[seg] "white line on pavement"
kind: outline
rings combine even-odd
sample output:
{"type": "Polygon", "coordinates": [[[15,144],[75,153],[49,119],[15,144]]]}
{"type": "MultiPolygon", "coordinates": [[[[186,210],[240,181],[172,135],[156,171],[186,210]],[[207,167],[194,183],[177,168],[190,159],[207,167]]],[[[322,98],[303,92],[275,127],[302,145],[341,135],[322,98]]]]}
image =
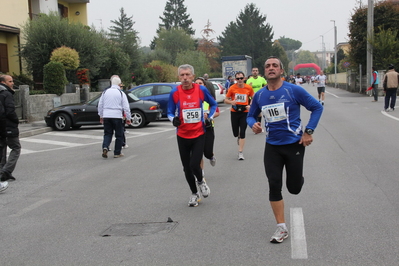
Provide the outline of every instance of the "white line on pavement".
{"type": "Polygon", "coordinates": [[[39,143],[55,145],[69,147],[77,147],[83,145],[81,144],[80,144],[68,142],[54,141],[50,140],[38,139],[28,138],[24,138],[23,141],[35,143],[39,143]]]}
{"type": "MultiPolygon", "coordinates": [[[[381,113],[386,116],[392,119],[399,121],[399,118],[398,118],[387,113],[386,111],[382,110],[381,113]]],[[[395,107],[396,109],[396,106],[395,107]]]]}
{"type": "Polygon", "coordinates": [[[45,135],[59,136],[72,137],[77,138],[94,139],[103,139],[103,136],[83,135],[85,134],[75,134],[59,132],[47,132],[49,133],[45,133],[45,135]]]}
{"type": "Polygon", "coordinates": [[[47,199],[43,199],[21,210],[15,214],[9,215],[12,217],[18,217],[23,215],[35,209],[48,202],[52,200],[53,199],[48,198],[47,199]]]}
{"type": "Polygon", "coordinates": [[[333,96],[337,98],[341,98],[340,97],[334,94],[327,91],[326,92],[326,93],[333,96]]]}
{"type": "Polygon", "coordinates": [[[291,255],[292,259],[306,259],[308,258],[307,249],[306,236],[305,232],[303,215],[302,208],[290,208],[291,231],[291,255]]]}

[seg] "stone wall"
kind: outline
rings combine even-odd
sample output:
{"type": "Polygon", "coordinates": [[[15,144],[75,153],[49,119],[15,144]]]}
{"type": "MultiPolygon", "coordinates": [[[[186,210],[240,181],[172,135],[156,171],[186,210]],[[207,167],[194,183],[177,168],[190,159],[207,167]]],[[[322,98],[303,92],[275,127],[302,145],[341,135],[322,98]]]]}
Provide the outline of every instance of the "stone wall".
{"type": "MultiPolygon", "coordinates": [[[[58,97],[56,94],[47,94],[29,95],[29,86],[23,84],[15,94],[19,93],[19,98],[21,103],[22,109],[21,113],[22,115],[21,119],[25,120],[28,122],[39,121],[43,120],[49,110],[55,107],[55,103],[59,103],[59,105],[62,105],[81,102],[81,93],[78,89],[75,93],[65,93],[58,97]]],[[[102,92],[91,92],[87,91],[86,94],[87,94],[85,98],[91,99],[102,92]]]]}

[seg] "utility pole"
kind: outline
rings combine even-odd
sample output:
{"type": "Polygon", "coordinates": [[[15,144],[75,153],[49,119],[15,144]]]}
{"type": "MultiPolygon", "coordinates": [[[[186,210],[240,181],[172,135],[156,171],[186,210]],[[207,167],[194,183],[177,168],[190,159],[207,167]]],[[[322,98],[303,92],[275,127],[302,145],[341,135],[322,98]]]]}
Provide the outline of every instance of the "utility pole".
{"type": "Polygon", "coordinates": [[[335,88],[337,88],[337,29],[335,24],[335,20],[332,20],[330,21],[334,23],[334,66],[335,82],[335,88]]]}
{"type": "Polygon", "coordinates": [[[367,71],[366,69],[367,77],[367,83],[370,82],[371,78],[371,70],[373,63],[373,48],[370,42],[371,39],[373,39],[374,33],[374,1],[372,0],[368,0],[368,4],[367,23],[367,71]]]}

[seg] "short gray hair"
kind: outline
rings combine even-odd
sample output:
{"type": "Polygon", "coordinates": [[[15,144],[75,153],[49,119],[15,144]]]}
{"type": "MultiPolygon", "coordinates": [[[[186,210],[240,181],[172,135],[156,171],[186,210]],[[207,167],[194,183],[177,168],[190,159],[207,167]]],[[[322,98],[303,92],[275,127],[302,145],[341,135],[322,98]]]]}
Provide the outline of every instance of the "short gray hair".
{"type": "Polygon", "coordinates": [[[281,60],[277,57],[275,56],[271,56],[268,58],[267,59],[264,64],[264,68],[266,65],[267,60],[272,59],[277,59],[279,61],[280,67],[280,68],[284,70],[284,67],[281,60]]]}
{"type": "Polygon", "coordinates": [[[193,75],[195,74],[194,71],[194,67],[188,64],[183,64],[185,65],[180,65],[178,68],[178,75],[180,75],[180,70],[183,69],[189,69],[193,75]]]}
{"type": "Polygon", "coordinates": [[[115,78],[114,76],[111,80],[111,85],[118,85],[122,83],[120,78],[117,76],[115,78]]]}

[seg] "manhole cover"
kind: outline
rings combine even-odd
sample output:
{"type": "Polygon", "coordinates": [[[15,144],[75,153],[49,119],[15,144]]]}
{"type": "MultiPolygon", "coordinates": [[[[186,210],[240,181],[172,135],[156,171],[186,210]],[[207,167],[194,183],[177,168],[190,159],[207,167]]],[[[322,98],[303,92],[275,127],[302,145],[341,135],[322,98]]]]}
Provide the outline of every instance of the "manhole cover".
{"type": "Polygon", "coordinates": [[[162,233],[168,233],[176,227],[178,223],[176,222],[151,222],[147,223],[126,223],[116,224],[112,225],[100,235],[104,237],[111,236],[139,236],[155,234],[162,233]]]}

